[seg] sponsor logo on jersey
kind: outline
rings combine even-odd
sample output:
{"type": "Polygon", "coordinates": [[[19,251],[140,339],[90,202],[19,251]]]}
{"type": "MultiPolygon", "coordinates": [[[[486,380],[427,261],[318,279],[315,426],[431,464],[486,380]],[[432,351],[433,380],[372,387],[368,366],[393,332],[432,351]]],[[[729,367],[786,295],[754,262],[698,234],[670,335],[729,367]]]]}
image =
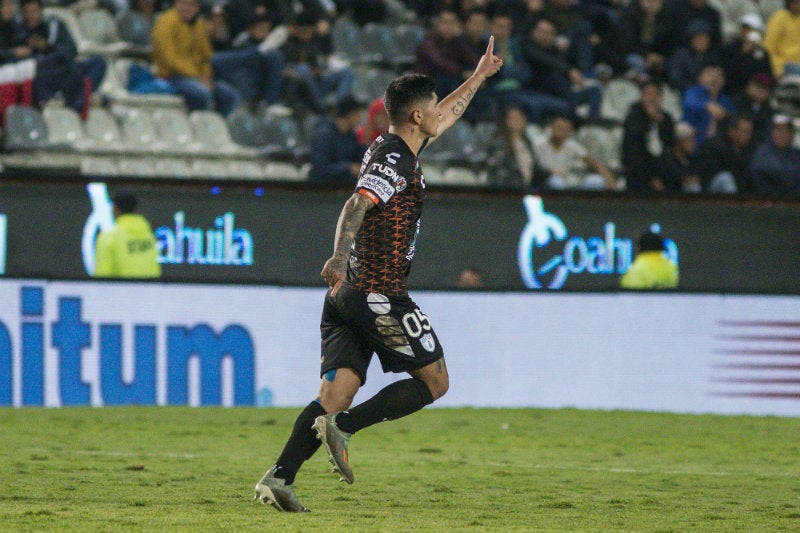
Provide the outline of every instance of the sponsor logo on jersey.
{"type": "Polygon", "coordinates": [[[370,172],[376,172],[385,176],[394,184],[397,192],[400,192],[406,188],[407,184],[406,178],[400,175],[393,167],[380,163],[373,163],[370,168],[370,172]]]}
{"type": "Polygon", "coordinates": [[[384,179],[379,176],[371,174],[367,174],[362,176],[358,183],[358,187],[366,189],[370,191],[376,195],[385,203],[389,201],[395,193],[395,189],[384,179]]]}

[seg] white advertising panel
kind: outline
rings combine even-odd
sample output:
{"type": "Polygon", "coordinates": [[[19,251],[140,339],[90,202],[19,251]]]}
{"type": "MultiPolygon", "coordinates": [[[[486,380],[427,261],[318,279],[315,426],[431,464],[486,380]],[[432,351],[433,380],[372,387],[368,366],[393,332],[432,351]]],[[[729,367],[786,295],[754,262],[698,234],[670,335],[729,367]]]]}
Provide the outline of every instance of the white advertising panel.
{"type": "MultiPolygon", "coordinates": [[[[436,404],[441,406],[564,407],[692,412],[769,414],[800,416],[800,297],[735,295],[419,292],[412,294],[430,319],[443,345],[451,378],[451,390],[436,404]]],[[[324,291],[318,288],[1,280],[0,293],[0,405],[257,405],[302,406],[316,396],[319,379],[319,322],[324,291]]],[[[361,401],[401,375],[383,375],[376,360],[355,402],[361,401]]]]}

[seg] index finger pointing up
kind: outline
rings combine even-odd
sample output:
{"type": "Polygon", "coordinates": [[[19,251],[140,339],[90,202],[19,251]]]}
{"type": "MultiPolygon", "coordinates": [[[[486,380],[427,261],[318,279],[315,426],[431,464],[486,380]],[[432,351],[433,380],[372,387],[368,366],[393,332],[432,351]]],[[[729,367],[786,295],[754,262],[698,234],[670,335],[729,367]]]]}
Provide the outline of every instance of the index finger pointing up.
{"type": "Polygon", "coordinates": [[[488,43],[486,51],[486,55],[492,56],[491,55],[493,54],[494,44],[494,37],[495,36],[491,35],[488,43]]]}

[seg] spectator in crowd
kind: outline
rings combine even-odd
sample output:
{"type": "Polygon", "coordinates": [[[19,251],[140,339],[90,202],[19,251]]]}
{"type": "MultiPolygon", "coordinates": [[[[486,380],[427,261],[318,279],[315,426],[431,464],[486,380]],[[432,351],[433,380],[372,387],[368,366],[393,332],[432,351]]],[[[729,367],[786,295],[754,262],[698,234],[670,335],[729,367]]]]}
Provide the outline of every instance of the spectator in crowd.
{"type": "Polygon", "coordinates": [[[651,184],[651,190],[658,192],[675,192],[698,193],[702,192],[701,179],[697,173],[694,155],[696,151],[696,133],[694,128],[686,122],[678,122],[675,126],[675,142],[670,148],[664,151],[658,163],[661,175],[661,183],[651,184]]]}
{"type": "Polygon", "coordinates": [[[482,54],[485,50],[490,28],[489,18],[486,11],[480,8],[476,8],[470,10],[465,17],[463,27],[463,32],[460,38],[477,54],[482,54]]]}
{"type": "Polygon", "coordinates": [[[779,78],[788,72],[795,74],[800,74],[800,0],[785,0],[785,8],[777,11],[768,19],[767,27],[765,32],[763,46],[769,52],[774,77],[779,78]]]}
{"type": "Polygon", "coordinates": [[[771,101],[772,79],[768,73],[760,72],[751,76],[743,93],[733,98],[734,109],[738,113],[750,115],[752,119],[754,132],[753,138],[759,143],[768,136],[772,117],[777,112],[771,101]]]}
{"type": "Polygon", "coordinates": [[[699,75],[704,66],[710,63],[719,63],[719,54],[711,48],[710,27],[704,19],[694,19],[686,30],[690,37],[688,45],[677,48],[669,60],[668,68],[669,84],[682,94],[688,89],[696,84],[699,75]]]}
{"type": "Polygon", "coordinates": [[[557,34],[555,44],[559,51],[580,71],[586,76],[593,71],[595,64],[591,39],[592,35],[592,27],[582,11],[582,4],[575,0],[550,0],[544,4],[543,17],[552,22],[557,34]]]}
{"type": "Polygon", "coordinates": [[[77,48],[65,24],[55,17],[44,17],[42,0],[21,0],[20,5],[20,17],[14,20],[13,29],[13,59],[17,61],[27,59],[34,59],[36,63],[36,72],[33,88],[35,104],[40,106],[55,97],[62,97],[66,104],[79,112],[83,112],[88,104],[89,94],[99,86],[105,73],[106,62],[101,56],[94,56],[82,61],[77,62],[77,48]]]}
{"type": "Polygon", "coordinates": [[[696,85],[687,89],[683,96],[683,119],[695,128],[697,144],[700,145],[708,137],[715,135],[720,121],[734,111],[733,102],[727,94],[721,93],[725,83],[724,73],[720,65],[712,63],[704,66],[701,70],[696,85]]]}
{"type": "Polygon", "coordinates": [[[663,100],[663,87],[658,81],[649,81],[643,85],[639,102],[632,105],[624,121],[621,154],[626,180],[627,191],[641,191],[645,190],[662,191],[666,188],[659,164],[660,157],[674,145],[675,139],[674,133],[675,125],[673,117],[661,107],[663,100]]]}
{"type": "Polygon", "coordinates": [[[130,9],[119,16],[119,32],[120,36],[123,40],[135,45],[142,47],[150,47],[152,43],[151,40],[152,30],[157,15],[167,8],[166,1],[156,0],[130,0],[130,9]]]}
{"type": "Polygon", "coordinates": [[[203,10],[207,31],[213,52],[225,51],[231,49],[232,45],[233,36],[230,31],[225,10],[221,4],[214,4],[203,10]]]}
{"type": "Polygon", "coordinates": [[[175,0],[173,7],[162,14],[158,19],[153,29],[153,62],[156,68],[156,75],[167,80],[184,99],[191,110],[216,108],[223,116],[227,116],[241,104],[241,95],[233,86],[221,80],[215,80],[211,60],[213,52],[204,19],[199,16],[200,8],[197,0],[175,0]]]}
{"type": "Polygon", "coordinates": [[[534,139],[534,157],[536,161],[542,168],[546,176],[546,187],[553,190],[576,189],[598,190],[603,189],[612,190],[616,188],[616,181],[610,170],[601,162],[587,151],[585,147],[573,138],[574,122],[570,116],[558,115],[549,120],[548,131],[534,139]]]}
{"type": "Polygon", "coordinates": [[[14,30],[15,4],[13,0],[0,0],[0,64],[4,64],[8,62],[13,62],[16,58],[14,51],[14,30]]]}
{"type": "Polygon", "coordinates": [[[524,10],[522,14],[519,18],[520,22],[514,30],[519,38],[523,38],[529,34],[538,20],[544,16],[544,10],[545,4],[544,0],[524,0],[524,10]]]}
{"type": "Polygon", "coordinates": [[[599,117],[602,91],[598,85],[589,83],[579,68],[570,63],[563,49],[556,44],[557,31],[553,23],[544,17],[536,22],[530,33],[521,43],[522,52],[532,71],[532,88],[539,92],[560,98],[567,98],[573,111],[582,118],[595,119],[599,117]]]}
{"type": "Polygon", "coordinates": [[[619,54],[628,70],[627,77],[641,82],[647,78],[665,81],[667,61],[672,54],[675,47],[675,29],[662,0],[633,0],[621,13],[617,43],[619,54]]]}
{"type": "MultiPolygon", "coordinates": [[[[508,12],[497,11],[492,17],[490,27],[491,33],[494,37],[495,47],[494,53],[503,60],[503,68],[489,80],[488,85],[489,91],[494,95],[501,106],[513,105],[522,108],[530,121],[537,122],[548,115],[555,114],[570,114],[571,106],[568,100],[536,91],[530,88],[531,76],[531,69],[523,55],[517,39],[513,35],[513,20],[508,12]]],[[[488,37],[481,47],[485,50],[488,41],[488,37]]]]}
{"type": "Polygon", "coordinates": [[[755,13],[748,13],[741,17],[739,34],[722,48],[720,55],[726,80],[725,91],[734,98],[744,93],[746,86],[754,74],[764,74],[771,83],[772,77],[772,71],[768,52],[761,46],[762,34],[764,27],[761,17],[755,13]]]}
{"type": "Polygon", "coordinates": [[[388,130],[389,124],[388,115],[385,108],[383,98],[381,97],[372,101],[367,110],[367,117],[364,123],[357,128],[356,132],[358,143],[364,146],[368,146],[382,133],[388,130]]]}
{"type": "Polygon", "coordinates": [[[673,21],[674,27],[678,33],[678,45],[687,45],[690,38],[689,28],[692,21],[698,19],[703,20],[707,23],[709,28],[710,44],[710,49],[718,49],[721,45],[722,41],[721,24],[721,14],[716,8],[709,4],[708,0],[675,0],[667,4],[669,14],[673,21]]]}
{"type": "Polygon", "coordinates": [[[732,194],[752,192],[752,182],[750,176],[750,166],[755,147],[753,141],[753,121],[749,116],[742,114],[734,114],[727,117],[720,132],[705,142],[698,149],[696,159],[697,172],[702,181],[702,187],[704,191],[712,193],[732,194]]]}
{"type": "Polygon", "coordinates": [[[483,281],[481,271],[474,267],[467,267],[460,271],[456,281],[456,288],[461,289],[478,289],[483,288],[483,281]]]}
{"type": "Polygon", "coordinates": [[[752,158],[751,173],[755,192],[762,195],[800,196],[800,149],[793,147],[793,141],[795,129],[790,117],[782,114],[773,115],[770,137],[757,148],[752,158]]]}
{"type": "Polygon", "coordinates": [[[663,237],[659,234],[648,231],[640,236],[638,244],[639,252],[627,271],[620,279],[620,287],[624,289],[647,290],[673,289],[677,287],[679,282],[679,275],[677,265],[670,260],[665,254],[666,248],[663,237]]]}
{"type": "Polygon", "coordinates": [[[289,37],[281,48],[285,56],[286,64],[285,75],[307,87],[313,100],[308,106],[314,112],[318,112],[332,102],[338,101],[351,94],[355,76],[349,66],[335,62],[317,32],[318,17],[309,11],[303,11],[295,16],[289,26],[289,37]]]}
{"type": "Polygon", "coordinates": [[[284,54],[278,50],[264,49],[260,46],[267,38],[271,30],[271,21],[268,13],[263,10],[258,12],[254,12],[248,29],[229,41],[230,49],[217,51],[212,55],[211,62],[216,78],[225,82],[237,89],[246,104],[254,110],[260,102],[267,107],[277,104],[281,95],[283,73],[285,66],[284,54]]]}
{"type": "Polygon", "coordinates": [[[528,123],[525,111],[521,108],[510,105],[505,108],[497,125],[497,129],[487,148],[487,158],[488,186],[492,188],[524,191],[541,186],[547,176],[542,168],[537,165],[534,152],[533,139],[528,135],[527,128],[528,123]]]}
{"type": "Polygon", "coordinates": [[[156,278],[161,276],[161,267],[157,260],[156,239],[149,222],[141,215],[136,213],[137,201],[136,197],[129,193],[120,192],[113,196],[113,209],[115,223],[112,229],[100,233],[97,239],[95,249],[95,265],[93,277],[135,278],[156,278]]]}
{"type": "MultiPolygon", "coordinates": [[[[481,54],[472,49],[461,36],[462,28],[460,18],[456,11],[445,9],[436,16],[432,26],[417,49],[415,61],[412,71],[430,76],[435,80],[437,95],[442,98],[460,86],[472,72],[472,67],[477,61],[481,54]]],[[[466,119],[471,120],[480,120],[491,114],[492,102],[486,88],[482,87],[477,92],[467,110],[466,119]]]]}
{"type": "Polygon", "coordinates": [[[315,127],[310,141],[311,163],[309,178],[311,182],[353,186],[358,175],[366,146],[358,143],[355,128],[362,121],[364,106],[351,96],[346,96],[336,104],[333,117],[320,120],[315,127]]]}

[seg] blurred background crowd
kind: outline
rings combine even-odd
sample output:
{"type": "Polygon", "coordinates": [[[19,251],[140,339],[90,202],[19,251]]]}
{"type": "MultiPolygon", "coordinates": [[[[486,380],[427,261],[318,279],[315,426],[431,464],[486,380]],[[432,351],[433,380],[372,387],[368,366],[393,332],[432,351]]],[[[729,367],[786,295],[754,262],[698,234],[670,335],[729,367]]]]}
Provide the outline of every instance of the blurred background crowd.
{"type": "Polygon", "coordinates": [[[800,0],[297,0],[293,1],[117,0],[2,0],[0,39],[0,109],[3,115],[3,173],[51,172],[67,175],[280,180],[354,186],[364,149],[388,126],[380,96],[389,80],[403,72],[422,72],[435,78],[440,98],[456,88],[471,72],[492,36],[505,67],[479,90],[463,120],[425,150],[425,178],[429,184],[518,191],[593,190],[659,194],[709,194],[800,197],[800,137],[794,132],[800,113],[800,0]]]}

